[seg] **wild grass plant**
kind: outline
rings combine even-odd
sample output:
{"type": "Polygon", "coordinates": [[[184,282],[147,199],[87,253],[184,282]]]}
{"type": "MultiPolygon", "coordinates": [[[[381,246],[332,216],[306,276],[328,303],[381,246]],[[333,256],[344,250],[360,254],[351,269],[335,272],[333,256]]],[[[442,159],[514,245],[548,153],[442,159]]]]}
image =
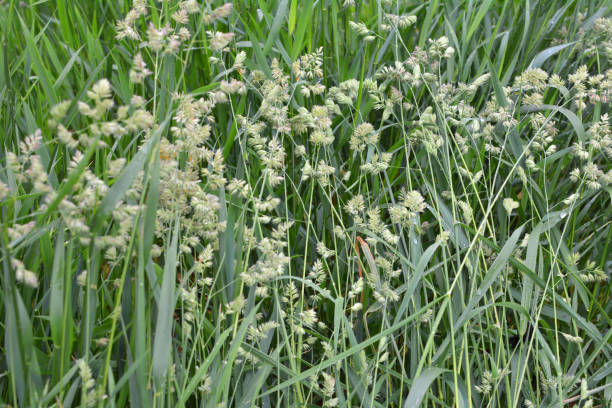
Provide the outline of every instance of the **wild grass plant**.
{"type": "Polygon", "coordinates": [[[28,1],[0,0],[0,199],[1,327],[0,399],[6,407],[609,407],[612,402],[612,165],[612,133],[608,111],[612,94],[612,4],[607,0],[539,1],[282,0],[268,1],[28,1]]]}

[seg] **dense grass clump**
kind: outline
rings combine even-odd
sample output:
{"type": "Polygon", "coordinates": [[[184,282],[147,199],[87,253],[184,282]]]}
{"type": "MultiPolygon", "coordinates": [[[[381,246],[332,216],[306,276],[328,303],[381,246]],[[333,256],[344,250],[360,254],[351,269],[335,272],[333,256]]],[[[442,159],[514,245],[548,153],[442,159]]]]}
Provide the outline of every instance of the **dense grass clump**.
{"type": "Polygon", "coordinates": [[[609,407],[612,402],[612,134],[609,110],[612,94],[612,4],[607,0],[543,1],[290,0],[221,2],[188,0],[28,1],[0,0],[0,204],[1,322],[0,400],[12,407],[560,407],[609,407]]]}

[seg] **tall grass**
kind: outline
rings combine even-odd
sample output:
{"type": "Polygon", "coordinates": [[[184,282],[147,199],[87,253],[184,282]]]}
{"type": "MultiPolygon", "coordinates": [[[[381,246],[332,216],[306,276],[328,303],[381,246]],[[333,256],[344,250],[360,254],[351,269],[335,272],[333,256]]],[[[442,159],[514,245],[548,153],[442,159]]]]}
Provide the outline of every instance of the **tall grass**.
{"type": "Polygon", "coordinates": [[[1,316],[0,400],[7,406],[296,407],[606,407],[612,405],[612,248],[612,136],[609,113],[612,84],[612,5],[606,1],[381,1],[294,0],[217,2],[177,1],[28,1],[0,0],[0,112],[1,316]]]}

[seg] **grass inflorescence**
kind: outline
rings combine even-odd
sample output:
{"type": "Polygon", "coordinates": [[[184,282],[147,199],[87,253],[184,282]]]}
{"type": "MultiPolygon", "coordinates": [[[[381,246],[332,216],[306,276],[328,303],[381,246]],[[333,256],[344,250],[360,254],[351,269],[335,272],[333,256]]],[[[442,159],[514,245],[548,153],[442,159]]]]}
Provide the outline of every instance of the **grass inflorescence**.
{"type": "Polygon", "coordinates": [[[524,1],[277,0],[273,1],[26,1],[0,1],[0,202],[1,323],[0,400],[14,407],[125,407],[608,407],[612,402],[612,134],[609,110],[612,93],[612,6],[606,0],[524,1]]]}

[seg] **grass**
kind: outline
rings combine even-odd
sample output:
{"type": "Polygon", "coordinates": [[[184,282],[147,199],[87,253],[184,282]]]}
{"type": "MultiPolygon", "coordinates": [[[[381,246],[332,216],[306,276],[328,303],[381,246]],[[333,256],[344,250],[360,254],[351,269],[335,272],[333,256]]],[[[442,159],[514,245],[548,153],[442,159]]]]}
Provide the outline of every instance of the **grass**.
{"type": "Polygon", "coordinates": [[[294,0],[217,2],[141,1],[28,1],[0,0],[0,202],[1,322],[0,396],[3,406],[214,407],[608,407],[612,402],[612,225],[612,137],[608,115],[612,90],[612,5],[605,0],[541,1],[381,1],[294,0]]]}

